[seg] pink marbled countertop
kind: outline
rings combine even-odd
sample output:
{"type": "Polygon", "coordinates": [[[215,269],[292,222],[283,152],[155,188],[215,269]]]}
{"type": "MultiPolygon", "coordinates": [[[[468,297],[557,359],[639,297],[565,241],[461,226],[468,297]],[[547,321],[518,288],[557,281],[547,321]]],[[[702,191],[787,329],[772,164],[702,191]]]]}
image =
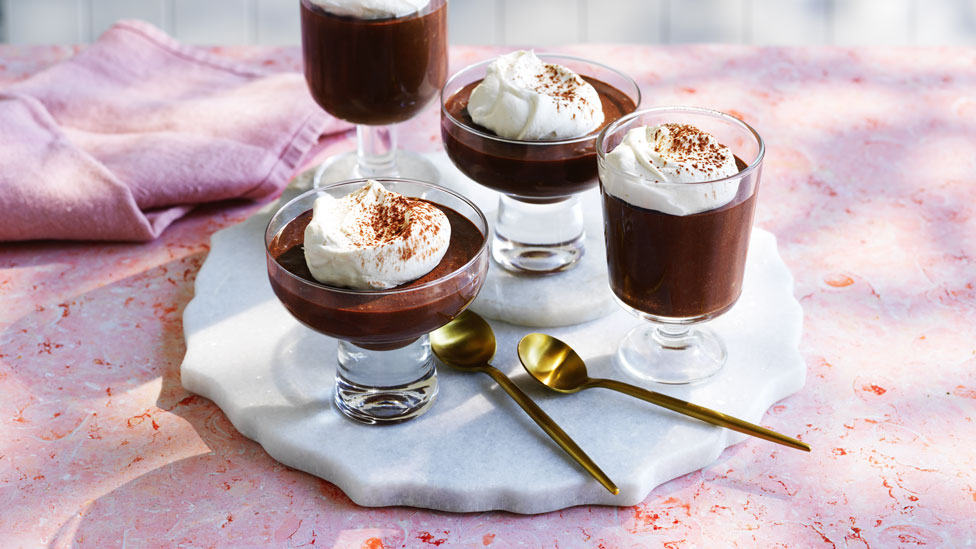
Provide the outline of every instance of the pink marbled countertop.
{"type": "MultiPolygon", "coordinates": [[[[757,48],[732,46],[618,47],[588,45],[561,49],[615,65],[639,80],[645,104],[695,104],[733,112],[759,129],[768,146],[757,223],[776,234],[806,316],[802,349],[809,371],[804,390],[772,407],[762,423],[810,442],[815,451],[807,455],[751,440],[728,449],[714,465],[662,485],[637,507],[580,507],[532,517],[500,513],[453,514],[408,508],[360,508],[329,483],[277,464],[255,443],[239,435],[215,405],[182,389],[178,371],[185,349],[180,318],[213,232],[245,218],[251,205],[203,207],[148,245],[35,243],[0,246],[0,546],[120,545],[394,547],[459,546],[664,547],[775,546],[875,547],[972,544],[976,539],[976,68],[976,49],[757,48]]],[[[0,86],[72,55],[73,48],[0,46],[0,86]]],[[[223,48],[221,54],[275,67],[298,69],[295,49],[223,48]]],[[[439,146],[435,108],[406,125],[403,146],[426,151],[439,146]]],[[[491,49],[464,47],[452,50],[452,69],[491,55],[491,49]]],[[[325,154],[354,146],[348,135],[326,142],[325,154]]]]}

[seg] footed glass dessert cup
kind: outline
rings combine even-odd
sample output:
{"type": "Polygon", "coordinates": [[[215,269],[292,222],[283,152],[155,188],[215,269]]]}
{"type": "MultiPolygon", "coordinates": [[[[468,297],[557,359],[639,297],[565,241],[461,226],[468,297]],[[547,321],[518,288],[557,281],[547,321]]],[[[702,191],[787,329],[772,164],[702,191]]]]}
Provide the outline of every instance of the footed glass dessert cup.
{"type": "Polygon", "coordinates": [[[764,153],[764,141],[752,127],[738,119],[718,111],[689,107],[661,107],[637,111],[607,126],[597,139],[597,147],[610,287],[615,298],[625,310],[649,322],[630,331],[620,345],[616,356],[620,366],[634,376],[663,383],[680,384],[706,379],[719,371],[727,359],[725,342],[712,330],[700,324],[729,311],[740,297],[764,153]],[[670,123],[692,125],[710,134],[734,153],[739,172],[729,177],[698,183],[664,183],[648,181],[636,173],[628,173],[607,161],[607,155],[622,142],[629,129],[670,123]],[[689,202],[699,204],[688,213],[679,212],[689,202]],[[725,196],[713,206],[709,205],[708,197],[725,196]]]}
{"type": "Polygon", "coordinates": [[[447,214],[452,226],[450,246],[440,264],[420,279],[386,290],[360,290],[329,286],[314,280],[305,263],[302,245],[314,200],[325,193],[340,198],[363,186],[366,180],[340,182],[303,193],[280,208],[271,219],[265,233],[267,271],[273,291],[284,306],[297,320],[310,329],[338,340],[338,359],[334,400],[339,410],[351,419],[368,424],[398,423],[422,415],[433,402],[437,393],[437,380],[428,335],[460,314],[477,295],[485,279],[488,265],[487,220],[475,205],[460,195],[431,183],[395,178],[374,178],[388,190],[434,203],[447,214]]]}
{"type": "MultiPolygon", "coordinates": [[[[474,123],[467,112],[467,101],[473,88],[483,79],[494,58],[467,67],[452,76],[441,91],[441,135],[447,154],[457,168],[470,179],[500,193],[496,221],[492,238],[492,256],[499,265],[512,272],[535,274],[555,273],[574,267],[584,254],[583,212],[577,194],[597,186],[597,174],[595,140],[600,128],[580,137],[555,140],[521,140],[504,138],[474,123]]],[[[636,109],[641,99],[639,88],[632,79],[611,67],[571,56],[538,53],[542,62],[567,66],[594,86],[602,100],[606,119],[604,124],[636,109]]]]}
{"type": "Polygon", "coordinates": [[[301,0],[301,33],[305,77],[312,97],[328,114],[357,125],[357,151],[341,154],[328,159],[316,169],[313,183],[317,186],[348,179],[386,176],[438,181],[438,173],[435,167],[420,155],[398,150],[396,124],[410,119],[426,106],[437,94],[447,78],[447,0],[432,0],[417,12],[403,16],[374,19],[330,13],[311,0],[301,0]]]}

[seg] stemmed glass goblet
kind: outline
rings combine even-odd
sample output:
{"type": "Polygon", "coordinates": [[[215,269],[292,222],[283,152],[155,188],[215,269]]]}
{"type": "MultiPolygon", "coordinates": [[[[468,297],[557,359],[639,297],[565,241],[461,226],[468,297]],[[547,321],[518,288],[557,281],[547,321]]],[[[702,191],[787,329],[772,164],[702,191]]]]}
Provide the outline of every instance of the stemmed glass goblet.
{"type": "Polygon", "coordinates": [[[452,220],[451,246],[457,250],[452,261],[460,266],[433,279],[423,279],[385,290],[358,290],[325,285],[314,280],[306,265],[302,245],[314,200],[326,193],[338,199],[361,187],[366,180],[352,180],[316,188],[302,194],[282,206],[271,219],[265,233],[267,271],[273,291],[294,318],[316,332],[338,339],[338,361],[334,399],[339,410],[350,418],[365,423],[397,423],[416,417],[428,409],[437,393],[437,379],[427,334],[447,323],[462,312],[477,295],[486,277],[488,264],[487,221],[481,211],[470,201],[454,192],[430,183],[404,179],[376,178],[378,182],[393,192],[430,201],[445,211],[452,220]]]}
{"type": "MultiPolygon", "coordinates": [[[[599,130],[577,138],[554,140],[520,140],[503,138],[475,124],[466,111],[467,99],[474,87],[484,78],[492,59],[466,67],[452,76],[441,91],[441,133],[446,152],[456,167],[469,178],[484,186],[500,193],[495,227],[493,232],[492,255],[496,262],[509,271],[534,274],[555,273],[574,267],[584,254],[584,218],[578,194],[597,185],[595,138],[599,130]]],[[[568,67],[595,86],[601,97],[605,112],[616,118],[635,110],[641,99],[639,88],[631,78],[608,66],[571,56],[552,54],[537,54],[543,62],[568,67]]]]}
{"type": "Polygon", "coordinates": [[[429,161],[418,155],[398,150],[396,124],[412,118],[436,96],[447,76],[447,0],[432,0],[417,12],[399,17],[372,19],[333,14],[312,0],[301,0],[301,31],[305,78],[313,98],[323,109],[340,119],[357,124],[357,151],[334,156],[319,166],[314,179],[316,185],[354,178],[389,176],[434,181],[438,179],[437,170],[429,161]]]}
{"type": "Polygon", "coordinates": [[[607,126],[596,138],[610,285],[613,295],[624,309],[649,322],[630,331],[616,352],[620,364],[633,375],[664,383],[689,383],[715,375],[726,361],[727,350],[719,334],[700,324],[729,311],[740,297],[765,148],[762,138],[752,127],[735,117],[717,111],[691,107],[661,107],[639,110],[607,126]],[[629,129],[670,123],[687,124],[709,133],[733,152],[740,172],[726,178],[695,183],[666,183],[647,180],[639,174],[629,173],[608,162],[606,156],[622,142],[629,129]],[[668,203],[695,201],[719,195],[730,199],[699,210],[683,212],[669,211],[668,203]]]}

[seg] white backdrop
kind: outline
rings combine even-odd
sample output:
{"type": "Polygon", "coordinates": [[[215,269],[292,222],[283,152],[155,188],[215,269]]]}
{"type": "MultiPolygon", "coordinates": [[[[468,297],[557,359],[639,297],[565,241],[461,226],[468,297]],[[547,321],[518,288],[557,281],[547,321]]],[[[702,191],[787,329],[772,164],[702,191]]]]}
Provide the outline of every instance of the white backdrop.
{"type": "MultiPolygon", "coordinates": [[[[976,0],[450,0],[450,41],[455,44],[550,45],[581,42],[650,43],[716,42],[780,45],[826,44],[941,45],[976,45],[976,0]]],[[[298,45],[298,0],[0,0],[0,41],[21,44],[43,43],[66,44],[89,42],[118,18],[140,18],[155,23],[186,43],[298,45]]]]}

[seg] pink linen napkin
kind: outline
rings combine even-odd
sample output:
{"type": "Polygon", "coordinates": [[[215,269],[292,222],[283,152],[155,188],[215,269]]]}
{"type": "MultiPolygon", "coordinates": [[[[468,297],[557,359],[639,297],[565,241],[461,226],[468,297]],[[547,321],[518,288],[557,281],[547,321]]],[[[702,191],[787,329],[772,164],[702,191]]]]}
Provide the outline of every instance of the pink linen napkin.
{"type": "Polygon", "coordinates": [[[69,60],[0,91],[0,241],[49,239],[146,241],[157,237],[168,225],[200,203],[236,198],[260,199],[279,191],[320,135],[345,129],[348,125],[327,115],[312,101],[303,77],[296,73],[270,74],[181,44],[146,22],[124,21],[105,32],[96,43],[69,60]]]}

